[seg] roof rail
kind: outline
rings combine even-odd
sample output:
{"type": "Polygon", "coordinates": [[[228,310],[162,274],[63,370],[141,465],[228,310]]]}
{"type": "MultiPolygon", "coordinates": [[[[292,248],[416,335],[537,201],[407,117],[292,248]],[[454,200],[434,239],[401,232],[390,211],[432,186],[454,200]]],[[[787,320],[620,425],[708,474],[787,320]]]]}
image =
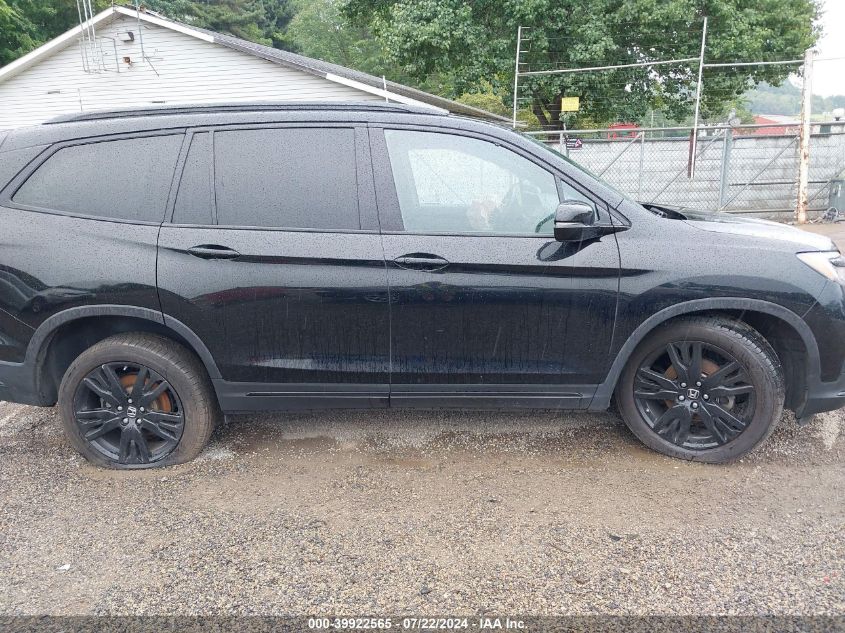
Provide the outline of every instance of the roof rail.
{"type": "Polygon", "coordinates": [[[83,113],[59,116],[44,122],[45,125],[62,123],[151,116],[237,112],[262,112],[308,110],[339,111],[362,111],[399,112],[439,116],[449,115],[448,111],[432,106],[419,106],[402,104],[363,102],[297,102],[275,103],[259,102],[253,103],[182,104],[178,105],[87,112],[83,113]]]}

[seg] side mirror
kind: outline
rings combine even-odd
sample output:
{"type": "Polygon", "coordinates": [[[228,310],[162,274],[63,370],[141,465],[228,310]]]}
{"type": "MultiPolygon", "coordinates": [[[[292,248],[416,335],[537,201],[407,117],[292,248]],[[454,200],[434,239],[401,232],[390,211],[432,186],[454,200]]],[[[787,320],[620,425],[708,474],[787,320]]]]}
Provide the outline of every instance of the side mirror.
{"type": "Polygon", "coordinates": [[[557,206],[554,217],[554,236],[557,241],[575,241],[595,237],[593,227],[596,217],[595,208],[591,205],[581,201],[565,200],[557,206]]]}

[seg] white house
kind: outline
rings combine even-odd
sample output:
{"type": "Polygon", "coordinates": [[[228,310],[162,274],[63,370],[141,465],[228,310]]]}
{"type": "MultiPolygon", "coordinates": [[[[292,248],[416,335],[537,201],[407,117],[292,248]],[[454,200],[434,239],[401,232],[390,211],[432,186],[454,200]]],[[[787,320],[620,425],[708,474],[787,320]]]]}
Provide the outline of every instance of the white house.
{"type": "Polygon", "coordinates": [[[56,116],[83,111],[126,108],[156,104],[199,103],[230,101],[388,101],[439,107],[455,113],[504,122],[502,117],[365,73],[170,20],[155,14],[115,5],[14,62],[0,68],[0,129],[36,124],[56,116]]]}

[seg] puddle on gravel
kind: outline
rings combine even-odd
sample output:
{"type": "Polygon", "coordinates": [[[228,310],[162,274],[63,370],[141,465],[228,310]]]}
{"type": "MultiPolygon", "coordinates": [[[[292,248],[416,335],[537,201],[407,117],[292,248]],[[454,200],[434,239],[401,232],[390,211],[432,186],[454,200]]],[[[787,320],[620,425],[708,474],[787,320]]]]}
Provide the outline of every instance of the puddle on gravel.
{"type": "MultiPolygon", "coordinates": [[[[460,458],[472,469],[474,459],[539,459],[558,466],[575,467],[618,463],[660,471],[691,465],[659,455],[643,447],[614,415],[544,411],[481,412],[477,411],[385,411],[340,411],[231,417],[216,431],[209,446],[194,463],[167,469],[174,474],[254,468],[291,459],[334,460],[339,454],[377,463],[392,459],[433,461],[460,458]]],[[[845,410],[820,414],[806,427],[798,427],[788,412],[766,443],[733,467],[774,464],[810,465],[840,460],[845,446],[845,410]]],[[[64,460],[62,468],[88,476],[114,477],[116,472],[94,468],[77,459],[63,437],[55,410],[0,403],[0,450],[7,455],[25,454],[64,460]]],[[[127,476],[138,477],[137,470],[127,476]]]]}

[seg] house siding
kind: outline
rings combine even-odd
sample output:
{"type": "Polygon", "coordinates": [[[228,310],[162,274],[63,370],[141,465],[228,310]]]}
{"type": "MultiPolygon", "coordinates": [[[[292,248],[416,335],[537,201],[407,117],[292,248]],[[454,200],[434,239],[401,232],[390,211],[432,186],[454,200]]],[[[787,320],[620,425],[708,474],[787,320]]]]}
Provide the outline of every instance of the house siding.
{"type": "Polygon", "coordinates": [[[83,111],[143,106],[158,103],[195,103],[268,100],[277,101],[382,101],[380,97],[303,72],[295,70],[156,25],[141,23],[144,51],[150,62],[143,63],[137,21],[127,16],[120,16],[96,31],[102,45],[105,69],[98,73],[85,73],[79,45],[75,40],[63,49],[0,84],[0,130],[39,123],[55,116],[83,111]],[[135,42],[124,43],[119,40],[118,32],[133,31],[135,42]],[[133,63],[128,66],[121,60],[128,55],[133,63]]]}

